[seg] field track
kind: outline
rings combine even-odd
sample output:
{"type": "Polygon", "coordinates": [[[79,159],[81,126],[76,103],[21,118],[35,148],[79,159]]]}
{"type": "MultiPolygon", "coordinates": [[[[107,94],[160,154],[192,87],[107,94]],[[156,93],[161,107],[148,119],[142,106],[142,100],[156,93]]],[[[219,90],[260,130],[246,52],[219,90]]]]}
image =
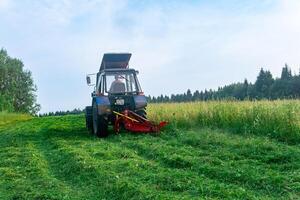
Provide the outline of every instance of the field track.
{"type": "MultiPolygon", "coordinates": [[[[149,115],[152,119],[159,120],[163,118],[174,121],[159,136],[143,135],[137,135],[123,132],[119,135],[111,134],[108,138],[100,139],[92,136],[85,130],[84,116],[80,115],[57,117],[32,118],[23,116],[18,122],[11,117],[1,117],[7,119],[0,126],[0,199],[153,199],[300,199],[300,144],[297,139],[298,124],[297,115],[291,114],[287,120],[293,120],[289,126],[294,132],[290,134],[277,132],[266,134],[257,132],[263,125],[249,126],[245,132],[231,124],[243,126],[243,124],[234,121],[234,116],[241,115],[244,108],[239,107],[240,113],[236,112],[226,123],[221,121],[226,119],[219,114],[219,122],[212,123],[218,112],[210,110],[210,106],[219,109],[219,113],[234,109],[234,103],[230,109],[221,104],[211,103],[197,107],[203,109],[196,114],[186,115],[187,111],[182,111],[181,119],[175,110],[174,105],[151,105],[149,109],[149,115]],[[206,121],[201,117],[204,112],[211,113],[207,115],[206,121]]],[[[299,102],[288,102],[283,106],[278,103],[272,104],[273,108],[279,109],[283,120],[289,112],[284,109],[290,109],[294,112],[298,112],[299,102]]],[[[176,109],[181,109],[185,106],[190,108],[190,104],[176,105],[176,109]]],[[[277,128],[283,125],[276,122],[274,130],[284,130],[277,128]]],[[[266,116],[272,117],[272,113],[268,115],[261,110],[260,116],[266,116]]],[[[274,109],[264,108],[266,112],[275,113],[274,109]]],[[[279,119],[279,115],[269,119],[279,119]]],[[[267,120],[263,117],[259,120],[267,120]]],[[[249,120],[244,122],[250,124],[249,120]]],[[[249,117],[253,115],[248,113],[249,117]]]]}

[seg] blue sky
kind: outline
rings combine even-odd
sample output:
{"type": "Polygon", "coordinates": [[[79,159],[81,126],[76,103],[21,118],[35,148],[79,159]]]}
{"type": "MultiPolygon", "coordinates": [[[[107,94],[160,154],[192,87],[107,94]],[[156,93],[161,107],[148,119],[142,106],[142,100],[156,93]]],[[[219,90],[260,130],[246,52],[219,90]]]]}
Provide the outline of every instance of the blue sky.
{"type": "Polygon", "coordinates": [[[189,88],[193,90],[215,89],[219,86],[248,79],[254,81],[261,67],[270,70],[275,76],[279,76],[282,66],[287,62],[291,67],[293,72],[298,72],[300,65],[300,1],[294,0],[256,0],[184,1],[98,0],[63,0],[59,1],[53,0],[0,0],[0,46],[6,49],[11,56],[19,58],[24,62],[26,68],[32,71],[34,80],[38,88],[38,101],[42,106],[41,112],[81,108],[90,103],[90,93],[92,89],[85,84],[85,74],[98,71],[103,52],[129,52],[133,53],[130,65],[140,71],[140,82],[145,93],[152,95],[183,93],[189,88]]]}

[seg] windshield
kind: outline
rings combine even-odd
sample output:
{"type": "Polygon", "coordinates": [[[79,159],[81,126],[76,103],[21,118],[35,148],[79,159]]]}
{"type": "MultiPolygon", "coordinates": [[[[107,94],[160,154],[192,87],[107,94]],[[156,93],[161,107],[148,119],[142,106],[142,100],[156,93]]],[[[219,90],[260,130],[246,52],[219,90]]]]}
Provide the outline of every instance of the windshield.
{"type": "Polygon", "coordinates": [[[111,94],[130,93],[139,92],[139,86],[136,79],[134,74],[132,73],[115,73],[111,74],[106,74],[106,92],[111,94]]]}

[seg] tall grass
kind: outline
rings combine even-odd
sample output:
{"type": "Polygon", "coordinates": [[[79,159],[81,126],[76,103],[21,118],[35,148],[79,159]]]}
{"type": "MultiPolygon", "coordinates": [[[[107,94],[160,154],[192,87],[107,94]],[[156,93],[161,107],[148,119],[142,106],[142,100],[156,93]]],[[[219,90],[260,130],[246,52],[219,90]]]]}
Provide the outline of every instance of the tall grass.
{"type": "Polygon", "coordinates": [[[22,121],[27,120],[33,118],[30,115],[26,114],[9,113],[5,112],[0,112],[0,126],[3,125],[13,122],[22,121]]]}
{"type": "Polygon", "coordinates": [[[300,143],[300,100],[282,100],[280,101],[256,101],[252,102],[248,101],[241,102],[233,101],[213,101],[205,102],[183,103],[150,104],[148,108],[149,117],[155,121],[166,120],[170,122],[170,127],[179,128],[205,127],[220,128],[224,128],[240,134],[250,134],[262,135],[292,143],[300,143]]]}

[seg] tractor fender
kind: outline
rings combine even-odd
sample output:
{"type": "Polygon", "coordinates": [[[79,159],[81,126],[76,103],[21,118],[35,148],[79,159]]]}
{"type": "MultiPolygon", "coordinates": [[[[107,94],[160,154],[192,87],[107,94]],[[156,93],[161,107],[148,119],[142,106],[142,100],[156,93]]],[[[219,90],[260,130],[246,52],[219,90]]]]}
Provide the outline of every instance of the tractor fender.
{"type": "Polygon", "coordinates": [[[107,96],[97,96],[93,98],[93,102],[97,102],[96,103],[98,110],[98,114],[100,115],[111,114],[111,107],[109,99],[107,96]]]}
{"type": "Polygon", "coordinates": [[[145,96],[143,95],[137,95],[139,96],[134,96],[135,108],[136,109],[141,109],[146,107],[147,105],[147,101],[145,96]]]}

